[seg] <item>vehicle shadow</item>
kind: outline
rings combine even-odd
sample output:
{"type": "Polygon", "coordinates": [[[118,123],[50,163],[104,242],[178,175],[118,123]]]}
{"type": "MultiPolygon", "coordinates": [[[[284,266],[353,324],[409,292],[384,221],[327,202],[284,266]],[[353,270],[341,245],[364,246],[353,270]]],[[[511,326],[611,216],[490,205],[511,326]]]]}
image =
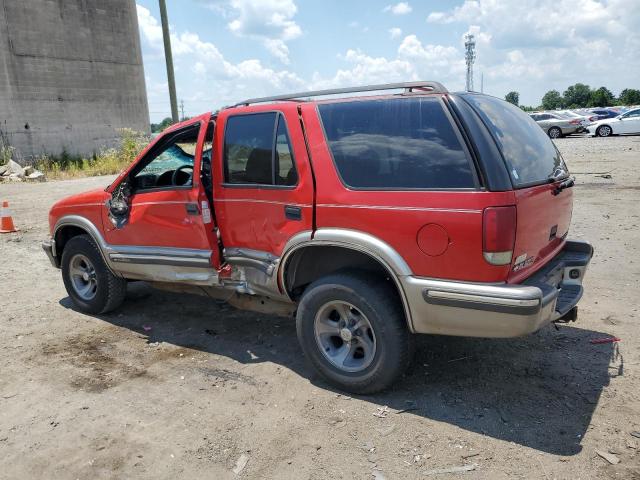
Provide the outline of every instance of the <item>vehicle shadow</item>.
{"type": "MultiPolygon", "coordinates": [[[[581,451],[581,440],[588,427],[602,391],[612,378],[623,374],[623,360],[616,344],[591,344],[590,339],[608,337],[605,333],[564,326],[558,332],[551,326],[527,337],[512,339],[487,339],[418,335],[414,362],[404,377],[392,390],[375,395],[357,397],[381,407],[389,406],[389,414],[415,415],[557,455],[574,455],[581,451]]],[[[102,320],[147,336],[147,342],[163,342],[231,358],[244,364],[271,362],[284,366],[321,388],[334,390],[315,375],[305,362],[296,337],[294,320],[240,311],[225,304],[204,298],[155,290],[140,281],[130,285],[127,301],[118,312],[97,316],[102,320]],[[146,333],[142,325],[148,325],[153,328],[146,333]]],[[[59,303],[72,309],[71,301],[67,297],[59,303]]]]}

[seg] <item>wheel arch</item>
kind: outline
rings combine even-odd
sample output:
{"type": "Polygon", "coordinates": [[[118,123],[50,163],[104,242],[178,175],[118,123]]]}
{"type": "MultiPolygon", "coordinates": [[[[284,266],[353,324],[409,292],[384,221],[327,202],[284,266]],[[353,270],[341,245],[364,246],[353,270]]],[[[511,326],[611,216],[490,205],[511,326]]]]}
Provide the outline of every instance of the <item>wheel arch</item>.
{"type": "Polygon", "coordinates": [[[598,125],[598,127],[596,129],[596,135],[600,137],[600,133],[599,132],[601,128],[606,126],[607,127],[611,130],[611,133],[608,135],[614,135],[615,133],[613,126],[609,123],[605,123],[598,125]]]}
{"type": "Polygon", "coordinates": [[[60,218],[56,223],[53,232],[53,238],[55,242],[56,254],[61,259],[66,243],[73,237],[86,234],[90,236],[96,244],[109,270],[116,275],[121,276],[112,270],[108,256],[105,254],[106,244],[103,238],[95,224],[85,217],[77,215],[69,215],[60,218]]]}
{"type": "Polygon", "coordinates": [[[348,268],[367,271],[390,279],[403,309],[408,329],[413,332],[411,313],[406,295],[399,277],[411,275],[411,270],[399,253],[384,241],[364,232],[342,229],[321,229],[316,231],[312,239],[308,233],[299,234],[291,240],[282,257],[279,270],[279,282],[284,293],[293,301],[297,301],[309,284],[321,277],[348,268]]]}

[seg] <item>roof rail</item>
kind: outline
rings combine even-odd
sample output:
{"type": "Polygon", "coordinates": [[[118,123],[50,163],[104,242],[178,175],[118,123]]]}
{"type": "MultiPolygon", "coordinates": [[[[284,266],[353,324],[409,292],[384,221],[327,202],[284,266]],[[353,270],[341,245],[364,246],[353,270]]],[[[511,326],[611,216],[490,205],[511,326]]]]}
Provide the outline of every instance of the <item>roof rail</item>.
{"type": "Polygon", "coordinates": [[[276,101],[300,100],[301,98],[364,92],[388,90],[405,89],[405,93],[410,93],[413,89],[422,90],[427,90],[431,93],[447,93],[448,91],[441,83],[430,81],[417,81],[411,82],[393,83],[341,88],[301,92],[265,97],[248,99],[233,105],[233,107],[258,103],[262,103],[276,101]]]}

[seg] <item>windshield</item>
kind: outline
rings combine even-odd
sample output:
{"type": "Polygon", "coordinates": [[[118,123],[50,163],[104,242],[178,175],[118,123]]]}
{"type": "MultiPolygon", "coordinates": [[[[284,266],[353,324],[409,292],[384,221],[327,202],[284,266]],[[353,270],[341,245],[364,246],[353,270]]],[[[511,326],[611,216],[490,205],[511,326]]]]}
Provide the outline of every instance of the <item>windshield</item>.
{"type": "Polygon", "coordinates": [[[524,112],[519,108],[507,102],[491,96],[475,94],[463,94],[462,96],[473,108],[478,114],[491,132],[502,153],[507,165],[512,182],[516,188],[547,182],[552,178],[562,178],[568,175],[566,166],[560,154],[553,143],[542,129],[524,112]]]}

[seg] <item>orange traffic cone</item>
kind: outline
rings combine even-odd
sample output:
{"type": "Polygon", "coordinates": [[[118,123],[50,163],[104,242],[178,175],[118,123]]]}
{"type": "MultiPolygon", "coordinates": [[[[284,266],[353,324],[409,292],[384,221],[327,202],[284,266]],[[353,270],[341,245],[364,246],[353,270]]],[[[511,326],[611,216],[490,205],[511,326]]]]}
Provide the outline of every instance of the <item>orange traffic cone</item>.
{"type": "Polygon", "coordinates": [[[9,201],[2,201],[2,207],[0,207],[0,233],[9,233],[19,231],[16,229],[11,216],[11,212],[9,209],[9,201]]]}

